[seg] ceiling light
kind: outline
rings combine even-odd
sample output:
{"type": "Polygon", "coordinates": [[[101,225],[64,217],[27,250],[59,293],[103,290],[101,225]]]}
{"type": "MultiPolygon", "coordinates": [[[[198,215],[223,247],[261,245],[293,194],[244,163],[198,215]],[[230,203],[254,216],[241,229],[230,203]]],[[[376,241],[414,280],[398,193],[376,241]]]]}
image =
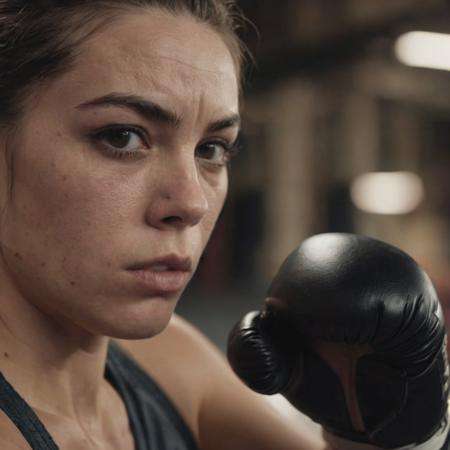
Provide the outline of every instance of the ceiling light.
{"type": "Polygon", "coordinates": [[[415,174],[410,172],[375,172],[363,174],[357,177],[352,184],[351,189],[351,197],[355,205],[360,209],[367,212],[378,214],[406,214],[415,210],[424,198],[424,188],[422,180],[415,174]]]}
{"type": "Polygon", "coordinates": [[[445,70],[450,70],[450,35],[446,34],[420,31],[414,31],[401,35],[397,40],[395,46],[395,51],[398,59],[403,63],[410,66],[427,68],[445,70]]]}

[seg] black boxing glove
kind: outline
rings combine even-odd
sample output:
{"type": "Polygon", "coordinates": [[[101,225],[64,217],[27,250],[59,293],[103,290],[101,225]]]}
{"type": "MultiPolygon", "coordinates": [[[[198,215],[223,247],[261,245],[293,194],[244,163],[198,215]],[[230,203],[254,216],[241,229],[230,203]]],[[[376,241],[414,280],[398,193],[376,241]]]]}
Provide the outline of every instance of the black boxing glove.
{"type": "MultiPolygon", "coordinates": [[[[236,373],[251,389],[264,394],[281,393],[298,409],[323,426],[327,432],[344,439],[384,448],[393,448],[427,442],[443,430],[448,431],[447,417],[448,371],[444,319],[436,293],[429,278],[413,259],[400,250],[378,240],[351,234],[329,233],[309,238],[285,260],[271,285],[262,312],[248,313],[231,331],[228,343],[228,360],[236,373]]],[[[444,434],[439,440],[439,449],[445,439],[444,434]]]]}

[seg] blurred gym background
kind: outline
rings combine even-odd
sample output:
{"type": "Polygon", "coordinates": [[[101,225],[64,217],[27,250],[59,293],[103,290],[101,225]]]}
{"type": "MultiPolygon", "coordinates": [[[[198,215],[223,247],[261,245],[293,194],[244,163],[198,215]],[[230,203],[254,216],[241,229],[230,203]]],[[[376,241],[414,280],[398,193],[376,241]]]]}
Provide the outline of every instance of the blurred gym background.
{"type": "Polygon", "coordinates": [[[243,119],[242,150],[231,165],[229,198],[194,279],[180,301],[177,312],[195,324],[225,351],[228,331],[244,312],[260,307],[270,282],[285,257],[307,237],[321,232],[349,232],[369,235],[398,246],[413,256],[430,274],[445,305],[447,321],[450,313],[450,3],[443,0],[240,0],[240,7],[259,31],[259,36],[250,24],[241,34],[256,59],[256,65],[248,71],[242,107],[243,119]]]}

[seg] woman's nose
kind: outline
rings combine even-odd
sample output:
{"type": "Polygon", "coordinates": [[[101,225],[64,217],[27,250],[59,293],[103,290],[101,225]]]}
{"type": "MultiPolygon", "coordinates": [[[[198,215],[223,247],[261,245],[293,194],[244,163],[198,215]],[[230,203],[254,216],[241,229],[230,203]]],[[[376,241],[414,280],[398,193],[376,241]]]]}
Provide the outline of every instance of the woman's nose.
{"type": "Polygon", "coordinates": [[[155,194],[148,206],[147,211],[147,220],[150,225],[159,229],[172,228],[182,228],[196,225],[200,222],[208,210],[209,206],[208,201],[199,174],[196,161],[193,161],[188,164],[185,162],[169,169],[162,174],[160,178],[156,180],[156,185],[155,194]]]}

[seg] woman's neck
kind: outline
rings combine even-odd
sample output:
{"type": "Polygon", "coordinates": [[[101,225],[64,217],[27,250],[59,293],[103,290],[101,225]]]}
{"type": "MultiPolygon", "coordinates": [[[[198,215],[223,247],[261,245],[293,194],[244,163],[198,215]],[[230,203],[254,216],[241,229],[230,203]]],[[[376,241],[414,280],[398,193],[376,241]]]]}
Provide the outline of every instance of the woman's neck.
{"type": "Polygon", "coordinates": [[[63,318],[51,318],[22,297],[9,286],[6,280],[1,280],[0,297],[0,370],[5,377],[31,406],[70,418],[84,417],[101,418],[105,382],[104,375],[108,342],[108,338],[90,335],[85,331],[71,324],[66,323],[63,318]]]}

